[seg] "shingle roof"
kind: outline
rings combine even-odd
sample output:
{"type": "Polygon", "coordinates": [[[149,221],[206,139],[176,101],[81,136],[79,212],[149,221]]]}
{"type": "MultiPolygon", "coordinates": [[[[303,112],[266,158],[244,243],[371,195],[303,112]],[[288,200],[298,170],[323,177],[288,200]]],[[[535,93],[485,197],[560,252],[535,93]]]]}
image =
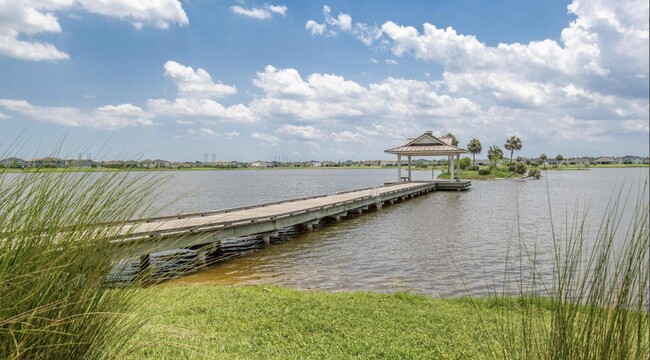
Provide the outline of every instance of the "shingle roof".
{"type": "Polygon", "coordinates": [[[451,139],[447,138],[438,138],[427,132],[416,138],[409,141],[404,145],[384,150],[387,153],[402,155],[428,156],[447,155],[454,155],[468,152],[467,150],[451,145],[451,139]]]}

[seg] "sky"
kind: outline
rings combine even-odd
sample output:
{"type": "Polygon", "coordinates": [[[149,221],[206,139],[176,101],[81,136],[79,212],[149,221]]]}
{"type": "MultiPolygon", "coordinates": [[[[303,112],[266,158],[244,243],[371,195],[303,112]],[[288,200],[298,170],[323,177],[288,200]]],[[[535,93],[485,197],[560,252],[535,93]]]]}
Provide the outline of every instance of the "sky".
{"type": "Polygon", "coordinates": [[[490,145],[502,146],[511,135],[522,139],[523,149],[516,155],[536,157],[545,152],[549,157],[649,155],[649,6],[647,0],[558,0],[347,1],[105,0],[0,0],[0,156],[38,157],[56,153],[71,158],[90,153],[94,160],[159,158],[176,161],[202,161],[206,152],[220,160],[252,161],[285,158],[291,161],[390,159],[383,151],[430,130],[437,136],[453,132],[463,148],[474,137],[483,144],[483,159],[490,145]]]}

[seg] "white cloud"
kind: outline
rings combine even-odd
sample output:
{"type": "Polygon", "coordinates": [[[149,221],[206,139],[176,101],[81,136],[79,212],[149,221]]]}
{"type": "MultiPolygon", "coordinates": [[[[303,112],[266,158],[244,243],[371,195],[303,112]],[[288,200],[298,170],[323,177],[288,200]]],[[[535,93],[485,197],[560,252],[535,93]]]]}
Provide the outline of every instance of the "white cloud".
{"type": "Polygon", "coordinates": [[[325,30],[325,24],[320,24],[313,20],[308,20],[305,25],[305,29],[310,31],[312,35],[323,35],[325,30]]]}
{"type": "Polygon", "coordinates": [[[151,24],[158,28],[165,29],[169,27],[170,23],[176,23],[182,25],[190,23],[179,0],[158,0],[154,1],[148,0],[77,0],[80,5],[87,11],[93,13],[117,18],[139,24],[151,24]]]}
{"type": "Polygon", "coordinates": [[[233,13],[251,18],[260,20],[264,20],[272,18],[274,14],[278,14],[285,17],[288,9],[285,5],[264,5],[263,7],[259,7],[245,8],[239,5],[234,5],[230,9],[233,13]]]}
{"type": "Polygon", "coordinates": [[[353,23],[352,18],[348,13],[339,13],[335,18],[331,14],[331,8],[325,4],[322,11],[324,20],[323,24],[311,19],[306,22],[305,29],[311,32],[312,35],[322,35],[335,36],[340,32],[344,32],[352,34],[353,36],[367,45],[370,45],[380,38],[382,34],[381,29],[375,25],[368,25],[364,23],[353,23]]]}
{"type": "Polygon", "coordinates": [[[180,95],[187,98],[201,98],[220,97],[237,93],[236,87],[213,82],[210,74],[200,67],[195,70],[191,67],[180,64],[174,61],[167,61],[164,65],[165,75],[174,81],[178,89],[180,95]]]}
{"type": "Polygon", "coordinates": [[[240,133],[236,131],[227,131],[229,132],[225,132],[224,135],[227,139],[233,139],[241,135],[240,134],[240,133]]]}
{"type": "Polygon", "coordinates": [[[246,105],[240,104],[225,106],[211,98],[238,93],[236,87],[214,82],[210,74],[202,68],[193,69],[173,61],[167,61],[164,65],[166,76],[174,81],[178,90],[178,97],[173,100],[163,99],[150,99],[147,103],[148,110],[159,117],[182,117],[176,120],[178,124],[185,124],[194,123],[196,118],[201,118],[203,123],[212,124],[216,121],[220,121],[240,123],[252,123],[258,120],[257,115],[246,105]]]}
{"type": "Polygon", "coordinates": [[[369,58],[369,59],[372,63],[377,64],[378,62],[379,61],[373,58],[369,58]]]}
{"type": "Polygon", "coordinates": [[[43,33],[60,33],[62,29],[57,17],[56,13],[76,8],[80,8],[91,13],[122,19],[139,25],[151,24],[159,28],[167,28],[170,23],[187,24],[188,20],[179,0],[162,0],[158,1],[140,0],[48,0],[34,1],[0,0],[0,55],[23,60],[36,61],[44,61],[65,60],[69,58],[68,54],[58,49],[52,44],[35,40],[34,36],[43,33]]]}
{"type": "Polygon", "coordinates": [[[262,145],[278,146],[279,139],[275,136],[274,135],[256,132],[255,132],[251,134],[252,138],[260,141],[262,145]]]}
{"type": "Polygon", "coordinates": [[[152,99],[148,100],[147,105],[148,110],[159,116],[179,116],[200,117],[229,122],[250,123],[257,121],[257,117],[247,106],[240,104],[226,107],[215,101],[210,99],[199,99],[177,98],[172,101],[164,99],[152,99]]]}
{"type": "Polygon", "coordinates": [[[195,125],[195,122],[191,120],[176,120],[176,123],[180,125],[195,125]]]}
{"type": "Polygon", "coordinates": [[[396,60],[392,59],[386,59],[385,62],[386,64],[391,65],[398,65],[398,62],[396,60]]]}
{"type": "Polygon", "coordinates": [[[89,112],[85,112],[77,108],[71,107],[47,107],[35,106],[24,100],[20,100],[0,99],[0,106],[6,109],[40,121],[48,122],[70,127],[85,127],[106,130],[112,130],[134,126],[153,126],[152,114],[146,112],[140,108],[131,104],[109,105],[99,107],[89,112]]]}
{"type": "Polygon", "coordinates": [[[312,126],[298,126],[289,124],[285,124],[276,130],[276,133],[288,136],[297,138],[310,140],[326,138],[327,133],[312,126]]]}
{"type": "Polygon", "coordinates": [[[342,120],[377,116],[384,118],[422,117],[439,116],[454,118],[461,116],[470,116],[478,111],[478,106],[466,98],[454,98],[450,96],[438,94],[432,84],[419,81],[388,78],[378,83],[369,84],[367,87],[333,74],[312,74],[304,81],[296,69],[277,69],[269,65],[252,81],[256,86],[264,91],[264,96],[252,101],[249,106],[260,118],[291,119],[298,121],[321,121],[336,122],[342,120]]]}
{"type": "Polygon", "coordinates": [[[0,120],[5,120],[10,118],[11,117],[2,113],[0,113],[0,120]]]}

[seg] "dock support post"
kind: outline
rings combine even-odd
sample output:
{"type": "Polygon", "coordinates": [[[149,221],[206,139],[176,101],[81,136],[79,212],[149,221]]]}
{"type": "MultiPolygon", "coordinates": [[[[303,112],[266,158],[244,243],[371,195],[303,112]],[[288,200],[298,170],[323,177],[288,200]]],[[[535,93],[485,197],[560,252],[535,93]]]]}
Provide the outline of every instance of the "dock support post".
{"type": "Polygon", "coordinates": [[[377,203],[376,204],[376,209],[378,210],[382,210],[383,206],[383,202],[379,202],[377,203]]]}
{"type": "Polygon", "coordinates": [[[398,182],[401,182],[401,155],[398,154],[397,156],[398,156],[397,164],[398,168],[398,182]]]}
{"type": "Polygon", "coordinates": [[[450,180],[453,182],[455,178],[455,166],[454,162],[455,156],[451,155],[449,157],[450,161],[449,165],[450,169],[450,180]]]}
{"type": "Polygon", "coordinates": [[[263,233],[262,235],[263,244],[267,246],[270,245],[270,240],[272,236],[277,236],[278,234],[277,230],[272,232],[263,233]]]}
{"type": "Polygon", "coordinates": [[[141,255],[139,259],[140,261],[138,277],[142,278],[142,277],[146,275],[149,270],[150,260],[150,255],[148,254],[144,254],[146,255],[141,255]]]}
{"type": "Polygon", "coordinates": [[[207,251],[202,249],[197,251],[197,262],[199,267],[203,267],[207,266],[207,255],[206,257],[207,251]]]}
{"type": "Polygon", "coordinates": [[[309,222],[305,224],[305,226],[308,231],[312,231],[314,229],[314,225],[317,225],[319,222],[319,220],[315,220],[310,222],[309,222]]]}

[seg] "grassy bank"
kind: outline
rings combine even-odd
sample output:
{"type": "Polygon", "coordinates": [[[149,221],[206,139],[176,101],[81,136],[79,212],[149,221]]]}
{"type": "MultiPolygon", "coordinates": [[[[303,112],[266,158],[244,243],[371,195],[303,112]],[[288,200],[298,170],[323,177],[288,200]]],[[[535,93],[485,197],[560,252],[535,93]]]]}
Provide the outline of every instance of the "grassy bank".
{"type": "Polygon", "coordinates": [[[445,359],[484,358],[489,354],[484,331],[497,331],[497,321],[505,311],[516,317],[516,300],[501,300],[439,299],[402,292],[394,294],[377,294],[361,292],[344,293],[302,292],[278,287],[252,286],[219,287],[196,285],[149,289],[145,290],[160,303],[172,304],[161,311],[146,307],[140,310],[150,319],[145,328],[133,341],[147,345],[132,355],[131,359],[147,359],[274,358],[278,359],[299,358],[424,358],[445,359]]]}
{"type": "MultiPolygon", "coordinates": [[[[492,172],[486,175],[481,175],[476,171],[465,170],[460,172],[460,179],[465,180],[480,180],[499,179],[503,179],[513,174],[504,169],[493,169],[492,172]]],[[[443,171],[438,177],[438,179],[449,180],[451,177],[449,173],[443,171]]],[[[517,178],[521,177],[521,175],[515,173],[510,178],[517,178]]]]}

